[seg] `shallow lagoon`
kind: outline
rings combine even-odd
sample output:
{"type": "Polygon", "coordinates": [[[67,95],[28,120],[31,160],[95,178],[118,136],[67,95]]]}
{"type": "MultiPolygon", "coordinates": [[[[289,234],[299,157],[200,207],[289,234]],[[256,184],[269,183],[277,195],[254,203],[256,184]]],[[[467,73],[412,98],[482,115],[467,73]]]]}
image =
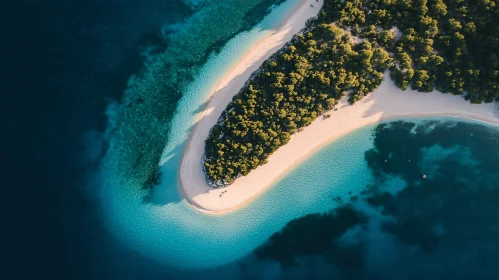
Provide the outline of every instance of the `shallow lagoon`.
{"type": "MultiPolygon", "coordinates": [[[[381,184],[386,192],[395,196],[407,187],[408,183],[400,174],[393,174],[386,179],[384,174],[382,177],[368,160],[368,151],[373,151],[374,144],[383,134],[377,136],[373,143],[374,132],[381,127],[375,124],[358,130],[331,143],[311,156],[263,194],[241,210],[222,216],[212,216],[203,214],[194,209],[179,196],[176,181],[176,168],[164,169],[163,183],[156,190],[153,197],[149,197],[147,190],[133,192],[122,188],[116,188],[117,193],[111,193],[114,209],[108,208],[114,216],[108,216],[112,229],[120,239],[145,255],[153,257],[170,265],[188,268],[207,268],[234,262],[250,254],[255,249],[266,242],[272,234],[279,231],[291,220],[315,213],[325,213],[363,197],[367,199],[366,192],[373,186],[381,184]]],[[[454,145],[444,148],[438,144],[439,136],[430,143],[424,143],[425,147],[407,153],[406,165],[414,171],[407,173],[415,180],[420,180],[423,172],[428,175],[428,179],[435,177],[439,171],[438,159],[449,159],[459,160],[464,164],[472,164],[477,161],[463,141],[462,147],[454,145]],[[425,155],[418,160],[418,154],[425,155]]],[[[499,141],[497,129],[473,123],[458,122],[452,118],[434,118],[430,119],[415,119],[405,128],[406,134],[402,136],[423,134],[441,126],[461,130],[454,133],[480,136],[485,131],[490,131],[488,137],[495,141],[499,141]],[[413,122],[420,123],[420,128],[416,126],[413,122]]],[[[382,155],[371,155],[371,161],[380,161],[388,167],[392,164],[400,165],[399,159],[395,160],[391,151],[382,155]]],[[[391,142],[405,140],[397,138],[397,134],[384,139],[385,149],[398,147],[391,142]]],[[[372,207],[366,207],[366,212],[373,213],[372,207]]],[[[497,170],[489,176],[499,176],[497,170]]],[[[472,170],[470,176],[479,175],[472,170]]],[[[499,156],[498,150],[492,152],[499,156]]],[[[495,171],[488,166],[486,170],[495,171]]]]}
{"type": "MultiPolygon", "coordinates": [[[[107,163],[103,167],[103,177],[102,199],[106,225],[122,243],[146,256],[173,267],[189,269],[211,268],[231,263],[246,262],[245,258],[261,245],[266,244],[268,238],[285,227],[290,221],[315,213],[326,213],[366,194],[367,186],[376,185],[379,179],[366,159],[366,152],[374,147],[373,134],[376,124],[362,128],[331,143],[311,156],[263,194],[241,210],[224,216],[209,216],[196,211],[179,195],[177,177],[181,154],[194,120],[194,115],[203,104],[209,91],[224,72],[228,70],[242,53],[267,33],[285,13],[290,11],[297,1],[289,1],[268,16],[262,24],[249,32],[241,33],[229,42],[218,55],[210,58],[181,100],[174,116],[170,139],[167,144],[162,159],[162,177],[160,185],[156,187],[153,193],[138,186],[124,184],[119,177],[113,176],[113,161],[112,150],[105,159],[107,163]]],[[[389,180],[383,181],[385,188],[395,195],[408,186],[406,181],[395,176],[389,180]]],[[[426,151],[427,155],[452,155],[456,150],[443,150],[437,147],[426,151]]],[[[262,254],[262,258],[275,264],[280,262],[279,258],[262,254]]],[[[371,207],[361,203],[359,207],[365,206],[365,212],[376,213],[371,207]]],[[[435,144],[439,142],[438,136],[432,140],[435,144]]],[[[393,138],[386,141],[398,141],[401,139],[393,138]]],[[[390,161],[389,153],[384,160],[390,161]]]]}
{"type": "Polygon", "coordinates": [[[222,217],[211,217],[203,215],[192,209],[179,196],[177,186],[177,174],[181,155],[191,127],[194,123],[194,115],[203,104],[211,89],[224,74],[252,44],[271,32],[301,1],[292,1],[284,2],[251,31],[241,33],[231,40],[218,55],[211,57],[201,70],[198,76],[181,99],[171,126],[170,139],[166,145],[162,160],[162,175],[161,183],[151,195],[148,190],[141,190],[140,186],[128,185],[118,176],[115,169],[119,164],[113,155],[112,144],[103,166],[103,177],[104,184],[102,198],[108,226],[120,239],[145,255],[152,256],[163,262],[184,267],[208,267],[229,262],[244,256],[273,232],[283,226],[287,220],[283,220],[269,231],[264,230],[256,231],[254,227],[257,223],[265,227],[264,221],[276,213],[265,213],[258,203],[251,207],[255,212],[246,211],[222,217]],[[253,231],[254,235],[248,233],[253,231]]]}
{"type": "MultiPolygon", "coordinates": [[[[260,260],[250,253],[258,242],[273,246],[267,239],[294,218],[299,229],[303,227],[301,214],[346,206],[350,200],[349,188],[367,190],[361,185],[371,179],[357,179],[359,185],[335,184],[351,177],[350,171],[329,169],[337,166],[322,155],[329,149],[345,152],[345,158],[351,151],[334,148],[342,139],[321,150],[313,169],[295,168],[296,174],[322,174],[323,185],[311,186],[312,176],[301,186],[297,181],[301,176],[291,174],[241,212],[225,217],[207,217],[191,209],[178,197],[174,174],[177,169],[176,151],[165,158],[165,184],[151,197],[134,186],[119,184],[119,178],[106,176],[105,180],[116,180],[117,184],[100,188],[91,175],[106,147],[100,143],[100,131],[105,125],[101,113],[108,100],[121,100],[122,87],[137,65],[130,52],[143,33],[147,42],[150,29],[180,20],[199,9],[213,7],[212,2],[221,2],[229,10],[242,3],[269,3],[269,1],[252,0],[216,1],[206,0],[154,1],[61,1],[39,2],[23,6],[30,9],[29,17],[20,17],[8,28],[17,35],[28,34],[22,44],[11,40],[13,68],[38,62],[51,67],[26,67],[21,78],[12,80],[20,92],[5,99],[9,125],[14,131],[13,146],[6,145],[6,162],[19,170],[8,170],[15,178],[5,181],[7,205],[6,253],[9,257],[5,266],[7,274],[22,278],[81,279],[240,279],[303,279],[304,275],[316,279],[335,269],[334,263],[321,261],[322,253],[329,252],[333,260],[340,252],[330,248],[315,253],[316,259],[306,256],[291,246],[291,254],[303,267],[288,266],[282,275],[278,258],[262,255],[260,260]],[[228,262],[247,253],[251,256],[226,266],[195,272],[173,269],[177,265],[196,267],[228,262]],[[188,11],[180,2],[199,4],[188,11]],[[21,91],[25,88],[31,93],[25,98],[21,91]],[[81,139],[82,133],[87,131],[91,134],[81,139]],[[262,236],[255,236],[257,230],[263,230],[262,236]],[[100,192],[99,200],[92,199],[100,192]],[[31,129],[31,121],[38,126],[31,129]],[[325,174],[314,169],[322,168],[325,174]],[[130,252],[129,248],[143,253],[130,252]]],[[[401,248],[408,252],[397,264],[389,260],[398,258],[396,246],[387,246],[390,236],[371,232],[368,236],[378,244],[379,250],[370,250],[363,258],[378,259],[378,263],[368,262],[356,268],[384,279],[396,278],[402,273],[412,273],[416,279],[431,279],[428,275],[438,267],[457,272],[452,279],[499,279],[492,267],[497,267],[496,194],[483,189],[476,193],[464,188],[464,196],[448,191],[434,193],[402,192],[406,181],[396,177],[390,181],[394,193],[402,194],[396,200],[371,194],[376,205],[392,206],[388,214],[411,219],[421,213],[425,223],[413,223],[416,227],[390,227],[391,234],[400,236],[397,244],[406,242],[409,246],[401,248]],[[402,232],[415,232],[415,236],[428,236],[425,248],[428,262],[414,262],[418,250],[417,239],[402,232]],[[425,233],[430,229],[452,241],[453,251],[425,233]],[[454,222],[426,223],[430,212],[441,218],[450,212],[454,222]],[[453,255],[469,261],[466,265],[449,262],[453,255]],[[443,208],[431,208],[427,196],[442,204],[443,208]],[[452,232],[462,232],[455,238],[450,238],[452,232]],[[426,202],[418,206],[415,201],[426,202]]],[[[428,166],[436,166],[437,154],[454,162],[468,159],[471,164],[464,169],[458,169],[459,179],[466,183],[481,177],[497,183],[496,166],[476,175],[473,170],[483,171],[483,165],[472,165],[485,157],[497,157],[491,148],[499,146],[497,141],[483,146],[485,153],[460,153],[460,149],[428,148],[428,152],[435,157],[425,157],[428,166]]],[[[170,152],[182,143],[192,122],[190,113],[202,104],[201,98],[193,92],[179,109],[185,111],[177,115],[180,132],[171,143],[170,152]]],[[[463,129],[460,139],[493,137],[463,129]]],[[[301,244],[323,240],[307,231],[308,240],[302,237],[301,244]]],[[[354,240],[359,233],[350,229],[341,240],[354,240]]],[[[345,146],[357,143],[355,137],[347,136],[345,146]]],[[[214,77],[230,65],[223,64],[210,77],[214,77]]],[[[365,150],[374,145],[368,141],[357,148],[365,150]]],[[[349,165],[360,162],[363,155],[355,153],[356,157],[349,165]]],[[[188,24],[178,23],[173,29],[184,29],[188,24]]],[[[361,165],[357,173],[368,169],[361,165]]],[[[235,62],[227,55],[227,63],[235,62]]],[[[440,142],[437,136],[430,143],[440,142]]],[[[439,173],[450,170],[440,168],[439,173]]]]}

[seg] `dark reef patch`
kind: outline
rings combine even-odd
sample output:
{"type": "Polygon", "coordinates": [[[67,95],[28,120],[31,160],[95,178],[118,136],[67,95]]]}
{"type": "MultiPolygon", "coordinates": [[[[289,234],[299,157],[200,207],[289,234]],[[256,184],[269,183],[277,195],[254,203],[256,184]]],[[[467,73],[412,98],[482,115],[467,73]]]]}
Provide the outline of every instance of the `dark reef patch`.
{"type": "Polygon", "coordinates": [[[373,182],[358,196],[347,199],[336,209],[324,214],[313,214],[293,220],[281,231],[275,234],[263,245],[255,251],[257,257],[278,262],[282,265],[284,279],[299,271],[304,275],[318,279],[334,277],[353,279],[447,279],[498,279],[499,271],[495,252],[499,251],[499,168],[499,129],[473,123],[433,120],[416,122],[400,121],[380,124],[373,132],[374,147],[365,153],[366,162],[373,175],[373,182]],[[325,265],[320,266],[312,258],[321,260],[325,265]]]}
{"type": "Polygon", "coordinates": [[[375,132],[375,149],[365,154],[369,166],[376,174],[389,174],[402,176],[409,185],[394,196],[376,190],[368,200],[371,205],[382,209],[382,215],[394,217],[395,221],[383,223],[383,229],[399,238],[403,243],[419,245],[423,251],[434,251],[441,242],[448,243],[453,248],[472,249],[476,241],[499,240],[491,232],[496,232],[499,224],[499,205],[494,204],[494,198],[499,197],[499,146],[495,143],[499,137],[499,132],[481,125],[466,123],[446,123],[426,122],[416,127],[416,134],[407,134],[409,122],[398,122],[378,127],[375,132]],[[412,163],[407,163],[407,151],[418,151],[411,153],[412,163]],[[388,164],[381,163],[389,153],[391,156],[388,164]],[[426,179],[422,179],[421,174],[429,174],[426,179]],[[391,141],[391,139],[398,139],[404,142],[391,141]]]}
{"type": "Polygon", "coordinates": [[[362,266],[363,261],[361,252],[357,252],[354,248],[359,249],[354,246],[340,246],[336,242],[343,234],[353,227],[367,223],[367,217],[363,214],[350,207],[341,207],[327,214],[312,214],[292,221],[285,226],[280,232],[276,233],[271,237],[267,246],[264,246],[256,250],[257,256],[271,258],[277,260],[284,266],[298,265],[298,257],[302,255],[318,255],[322,254],[328,259],[341,262],[344,269],[356,269],[362,266]]]}

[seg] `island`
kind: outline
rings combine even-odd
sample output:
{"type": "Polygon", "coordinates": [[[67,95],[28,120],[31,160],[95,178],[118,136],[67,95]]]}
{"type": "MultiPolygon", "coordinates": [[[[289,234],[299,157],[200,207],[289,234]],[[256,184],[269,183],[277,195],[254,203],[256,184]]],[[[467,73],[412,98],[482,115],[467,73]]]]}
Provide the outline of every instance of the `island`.
{"type": "Polygon", "coordinates": [[[497,56],[499,44],[499,24],[494,19],[499,17],[499,10],[494,1],[479,1],[471,7],[466,1],[412,1],[408,0],[362,1],[321,0],[304,2],[276,32],[255,46],[221,82],[200,114],[185,151],[179,173],[181,190],[189,202],[198,209],[216,214],[236,209],[256,196],[312,152],[329,142],[364,125],[390,119],[415,116],[453,116],[479,120],[499,124],[496,101],[499,97],[499,60],[497,56]],[[314,19],[304,22],[313,15],[317,15],[314,19]]]}

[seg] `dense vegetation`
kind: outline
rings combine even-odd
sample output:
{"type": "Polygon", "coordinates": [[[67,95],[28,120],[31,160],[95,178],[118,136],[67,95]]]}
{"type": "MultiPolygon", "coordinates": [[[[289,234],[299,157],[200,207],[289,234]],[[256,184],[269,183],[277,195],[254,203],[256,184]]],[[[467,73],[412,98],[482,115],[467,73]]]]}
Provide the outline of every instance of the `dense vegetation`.
{"type": "Polygon", "coordinates": [[[362,36],[385,47],[391,52],[399,67],[391,67],[391,75],[401,89],[406,89],[410,84],[413,89],[424,92],[430,91],[435,87],[440,91],[459,95],[466,93],[464,97],[474,103],[492,102],[499,97],[499,8],[494,1],[488,0],[467,1],[463,0],[395,0],[354,1],[326,0],[322,17],[323,21],[334,21],[341,27],[351,27],[362,36]],[[396,41],[387,29],[396,25],[403,33],[402,39],[396,41]]]}
{"type": "Polygon", "coordinates": [[[351,91],[351,98],[355,100],[376,88],[382,81],[384,69],[392,62],[386,51],[367,42],[355,45],[341,29],[331,24],[321,24],[303,35],[299,35],[287,49],[267,62],[244,90],[238,94],[225,110],[217,125],[212,128],[206,147],[205,171],[215,180],[226,180],[228,184],[237,174],[246,175],[251,170],[264,163],[268,156],[280,146],[287,143],[297,128],[309,125],[315,118],[327,110],[332,109],[339,99],[351,91]]]}
{"type": "Polygon", "coordinates": [[[282,50],[266,61],[245,87],[235,96],[212,129],[206,141],[204,167],[209,183],[214,186],[222,186],[232,183],[238,176],[245,175],[258,166],[265,163],[269,155],[289,141],[291,135],[328,110],[332,109],[340,98],[348,94],[350,103],[354,103],[373,90],[381,83],[384,71],[389,68],[396,85],[404,90],[410,86],[417,91],[428,92],[435,88],[443,92],[460,95],[474,103],[499,101],[499,8],[494,1],[486,0],[475,1],[472,5],[463,0],[385,0],[361,1],[325,0],[324,6],[318,18],[310,23],[304,32],[296,37],[282,50]],[[396,39],[394,25],[402,32],[402,36],[396,39]],[[361,38],[354,41],[346,30],[361,38]]]}

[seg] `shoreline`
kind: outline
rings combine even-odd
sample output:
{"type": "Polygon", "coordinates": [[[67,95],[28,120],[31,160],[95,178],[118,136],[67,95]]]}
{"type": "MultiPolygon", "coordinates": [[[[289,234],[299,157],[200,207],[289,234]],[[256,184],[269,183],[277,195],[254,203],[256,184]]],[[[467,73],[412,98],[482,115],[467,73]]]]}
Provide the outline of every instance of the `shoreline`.
{"type": "MultiPolygon", "coordinates": [[[[215,123],[234,95],[236,95],[249,79],[260,67],[268,58],[278,51],[305,27],[307,20],[317,16],[323,4],[323,0],[316,2],[312,0],[302,0],[302,3],[293,8],[288,17],[275,29],[267,35],[256,42],[250,47],[248,52],[239,59],[233,65],[212,88],[211,92],[205,102],[204,110],[198,114],[194,128],[188,137],[187,144],[183,152],[181,163],[178,173],[178,189],[183,198],[196,210],[209,214],[224,214],[216,210],[207,209],[195,201],[190,196],[185,190],[182,173],[187,155],[191,148],[194,136],[199,129],[200,121],[204,119],[212,114],[210,106],[214,98],[222,90],[230,85],[230,89],[227,89],[226,96],[224,94],[224,100],[220,100],[224,105],[216,104],[220,112],[216,113],[214,120],[209,126],[208,132],[215,123]],[[243,73],[248,77],[241,83],[240,79],[234,83],[234,78],[240,77],[243,73]],[[310,4],[314,4],[314,7],[309,7],[310,4]]],[[[197,161],[203,177],[203,184],[201,187],[205,193],[215,189],[206,184],[205,178],[201,166],[201,154],[197,161]]],[[[206,132],[206,136],[197,143],[201,142],[204,154],[204,141],[208,135],[206,132]]]]}
{"type": "MultiPolygon", "coordinates": [[[[422,114],[400,115],[396,115],[388,117],[384,117],[376,121],[370,122],[346,132],[331,139],[327,139],[322,143],[308,150],[306,155],[295,159],[297,160],[289,165],[275,178],[267,183],[258,190],[254,192],[252,196],[245,197],[243,201],[236,205],[230,208],[218,210],[207,209],[195,201],[186,194],[182,184],[179,188],[183,198],[185,198],[189,205],[196,210],[205,214],[212,215],[225,215],[239,210],[250,204],[252,200],[263,194],[271,185],[275,183],[291,172],[295,168],[315,153],[330,143],[365,126],[376,123],[380,124],[400,120],[418,120],[426,118],[454,118],[458,121],[479,123],[483,125],[493,126],[499,128],[499,121],[492,121],[480,118],[474,115],[473,116],[458,114],[453,114],[438,113],[434,114],[422,114]]],[[[233,185],[229,185],[228,187],[217,189],[211,188],[215,191],[218,190],[219,192],[227,189],[233,185]]],[[[259,169],[267,165],[258,166],[259,169]]]]}
{"type": "Polygon", "coordinates": [[[383,84],[354,105],[349,105],[345,97],[337,106],[337,111],[329,111],[330,118],[319,117],[301,131],[293,134],[289,143],[281,147],[269,157],[268,163],[253,170],[246,176],[241,177],[228,187],[215,189],[207,185],[201,163],[201,157],[204,153],[204,142],[211,128],[227,105],[246,82],[251,74],[271,55],[286,43],[303,28],[310,12],[318,11],[322,5],[322,1],[312,8],[308,6],[309,2],[316,5],[316,1],[304,1],[276,30],[256,43],[219,81],[207,100],[205,109],[199,114],[183,154],[178,176],[180,193],[193,208],[206,214],[215,215],[226,214],[244,207],[315,152],[334,140],[369,124],[399,119],[430,117],[456,117],[460,119],[485,122],[491,124],[499,125],[499,114],[493,104],[477,104],[473,105],[460,96],[445,94],[434,91],[430,93],[422,93],[409,90],[403,91],[397,88],[385,72],[383,84]],[[227,192],[220,197],[222,190],[227,192]]]}

